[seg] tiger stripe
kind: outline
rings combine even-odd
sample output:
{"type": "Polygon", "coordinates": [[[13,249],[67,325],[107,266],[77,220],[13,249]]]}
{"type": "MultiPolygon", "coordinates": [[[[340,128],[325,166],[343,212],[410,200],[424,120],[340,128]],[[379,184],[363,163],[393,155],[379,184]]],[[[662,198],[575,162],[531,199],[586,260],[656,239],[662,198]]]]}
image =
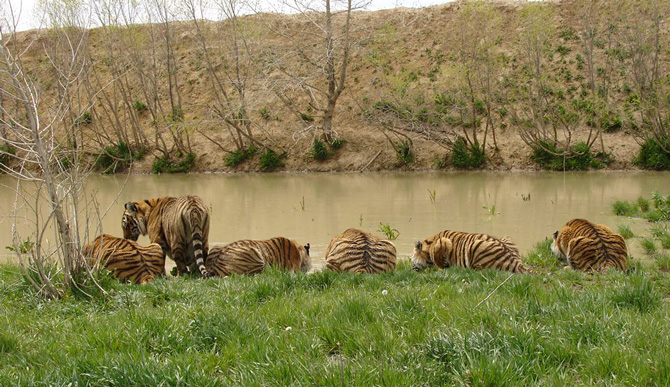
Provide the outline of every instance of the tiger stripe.
{"type": "Polygon", "coordinates": [[[350,228],[332,239],[327,247],[325,255],[326,269],[336,272],[371,273],[380,273],[394,270],[396,265],[396,249],[393,243],[387,240],[382,240],[376,236],[358,229],[350,228]]]}
{"type": "Polygon", "coordinates": [[[209,252],[207,259],[206,266],[209,273],[219,276],[227,276],[234,273],[239,274],[254,275],[259,273],[269,266],[281,268],[292,272],[307,271],[311,268],[311,260],[309,256],[309,244],[302,246],[295,241],[284,237],[275,237],[267,240],[239,240],[224,246],[215,246],[209,252]]]}
{"type": "Polygon", "coordinates": [[[552,251],[563,263],[576,270],[587,271],[601,271],[611,268],[623,271],[628,270],[628,259],[627,248],[624,238],[615,233],[605,225],[596,224],[584,219],[572,219],[553,235],[554,239],[551,246],[552,251]]]}
{"type": "Polygon", "coordinates": [[[133,241],[112,236],[107,234],[103,234],[85,246],[83,253],[89,260],[90,267],[104,267],[111,272],[114,277],[122,281],[133,282],[137,284],[144,284],[152,281],[158,277],[165,275],[165,257],[160,245],[153,243],[146,246],[142,246],[133,241]]]}
{"type": "Polygon", "coordinates": [[[488,268],[517,273],[527,273],[531,271],[524,266],[517,246],[508,237],[498,238],[485,234],[469,233],[457,231],[445,230],[422,241],[416,241],[412,261],[413,270],[420,270],[433,265],[443,268],[455,266],[479,270],[488,268]]]}

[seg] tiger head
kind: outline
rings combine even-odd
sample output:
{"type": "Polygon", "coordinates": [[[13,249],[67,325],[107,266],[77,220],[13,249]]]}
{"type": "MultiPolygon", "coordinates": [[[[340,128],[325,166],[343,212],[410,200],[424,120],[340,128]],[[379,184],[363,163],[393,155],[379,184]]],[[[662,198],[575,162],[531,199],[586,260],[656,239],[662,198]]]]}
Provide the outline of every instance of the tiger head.
{"type": "Polygon", "coordinates": [[[553,234],[553,241],[551,245],[551,250],[555,256],[557,256],[562,263],[567,264],[567,257],[565,252],[561,246],[563,237],[563,233],[556,230],[553,234]]]}
{"type": "Polygon", "coordinates": [[[133,241],[137,241],[140,235],[147,235],[146,224],[146,219],[144,215],[137,204],[133,202],[127,202],[124,207],[124,211],[122,219],[122,223],[123,235],[125,239],[129,239],[133,241]]]}
{"type": "Polygon", "coordinates": [[[450,266],[449,260],[447,259],[453,247],[451,239],[441,237],[439,238],[430,238],[424,241],[416,241],[415,246],[414,253],[412,257],[412,266],[413,270],[418,271],[436,265],[441,268],[446,268],[450,266]]]}

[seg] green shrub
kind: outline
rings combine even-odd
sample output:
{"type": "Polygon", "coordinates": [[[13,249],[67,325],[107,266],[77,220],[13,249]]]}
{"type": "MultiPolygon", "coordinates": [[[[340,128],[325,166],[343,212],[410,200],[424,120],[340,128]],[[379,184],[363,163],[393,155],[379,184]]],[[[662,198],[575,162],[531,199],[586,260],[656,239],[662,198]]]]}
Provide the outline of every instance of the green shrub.
{"type": "Polygon", "coordinates": [[[342,147],[346,141],[344,138],[338,137],[333,139],[332,140],[329,145],[333,149],[338,149],[342,148],[342,147]]]}
{"type": "Polygon", "coordinates": [[[303,121],[308,122],[313,122],[314,120],[314,119],[313,115],[308,114],[304,113],[300,113],[300,116],[303,121]]]}
{"type": "Polygon", "coordinates": [[[615,215],[620,216],[626,216],[630,217],[634,216],[637,212],[635,206],[630,203],[626,201],[616,201],[612,206],[612,210],[615,215]]]}
{"type": "Polygon", "coordinates": [[[268,110],[266,109],[268,108],[261,108],[259,111],[260,116],[264,119],[267,120],[271,119],[270,118],[270,115],[268,110]]]}
{"type": "Polygon", "coordinates": [[[284,166],[284,164],[282,160],[286,157],[285,153],[281,154],[277,154],[274,150],[268,149],[260,156],[260,166],[262,171],[271,171],[280,168],[284,166]]]}
{"type": "Polygon", "coordinates": [[[655,259],[658,269],[664,271],[670,271],[670,255],[664,254],[656,254],[655,259]]]}
{"type": "Polygon", "coordinates": [[[629,239],[633,237],[635,235],[634,234],[631,228],[627,225],[620,225],[618,228],[618,233],[625,239],[629,239]]]}
{"type": "Polygon", "coordinates": [[[320,140],[315,138],[313,142],[311,153],[311,157],[318,161],[325,161],[329,156],[329,152],[328,148],[324,142],[320,140]]]}
{"type": "Polygon", "coordinates": [[[4,145],[0,145],[0,164],[5,167],[8,167],[13,157],[16,153],[16,149],[12,146],[11,145],[3,144],[4,145]]]}
{"type": "Polygon", "coordinates": [[[190,171],[195,165],[195,161],[196,155],[193,153],[188,153],[184,155],[178,152],[175,159],[167,157],[155,158],[152,168],[153,173],[185,173],[190,171]]]}
{"type": "Polygon", "coordinates": [[[662,141],[663,147],[660,146],[658,142],[651,138],[648,138],[641,147],[637,157],[634,161],[634,164],[644,169],[659,170],[670,170],[670,153],[665,151],[663,148],[670,149],[670,144],[667,139],[662,141]]]}
{"type": "Polygon", "coordinates": [[[169,117],[170,121],[175,122],[179,122],[183,121],[184,115],[183,110],[179,107],[174,107],[169,117]]]}
{"type": "Polygon", "coordinates": [[[662,248],[666,249],[670,249],[670,235],[667,235],[667,234],[660,237],[659,240],[661,244],[662,248]]]}
{"type": "Polygon", "coordinates": [[[83,112],[74,122],[74,126],[78,127],[90,124],[92,121],[92,114],[89,112],[83,112]]]}
{"type": "Polygon", "coordinates": [[[398,166],[407,165],[411,164],[414,160],[414,156],[412,151],[410,142],[408,140],[404,140],[404,141],[396,143],[396,152],[397,164],[398,166]]]}
{"type": "Polygon", "coordinates": [[[553,170],[586,170],[590,168],[601,168],[610,162],[612,157],[611,154],[600,152],[593,155],[589,147],[585,142],[581,142],[571,147],[570,151],[564,156],[564,152],[558,148],[555,144],[545,141],[541,141],[538,145],[534,147],[531,157],[542,168],[553,170]]]}
{"type": "Polygon", "coordinates": [[[645,252],[646,254],[650,255],[656,252],[657,248],[655,244],[651,239],[646,238],[641,241],[641,246],[645,252]]]}
{"type": "Polygon", "coordinates": [[[650,207],[650,202],[643,197],[641,195],[637,200],[637,205],[641,212],[648,212],[650,207]]]}
{"type": "Polygon", "coordinates": [[[458,168],[469,169],[482,167],[486,161],[486,157],[484,152],[484,148],[477,143],[471,145],[462,137],[458,137],[456,141],[454,142],[452,150],[452,156],[451,160],[453,165],[458,168]]]}
{"type": "Polygon", "coordinates": [[[225,162],[228,167],[232,167],[236,166],[249,159],[253,157],[253,155],[257,152],[257,148],[253,145],[251,145],[245,150],[237,150],[224,157],[225,162]]]}
{"type": "Polygon", "coordinates": [[[130,147],[125,142],[121,141],[119,144],[105,147],[94,163],[94,167],[104,174],[111,173],[115,173],[124,170],[130,166],[132,159],[130,147]]]}
{"type": "Polygon", "coordinates": [[[147,105],[140,101],[137,101],[137,100],[133,102],[133,106],[136,111],[140,113],[145,111],[149,109],[148,108],[147,105]]]}

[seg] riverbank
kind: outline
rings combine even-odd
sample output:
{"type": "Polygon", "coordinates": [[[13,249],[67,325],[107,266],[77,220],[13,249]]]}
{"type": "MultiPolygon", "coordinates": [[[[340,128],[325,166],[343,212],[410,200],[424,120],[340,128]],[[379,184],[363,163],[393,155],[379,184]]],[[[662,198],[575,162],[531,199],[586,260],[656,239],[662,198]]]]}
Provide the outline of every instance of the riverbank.
{"type": "Polygon", "coordinates": [[[402,261],[395,272],[379,275],[354,275],[325,272],[291,275],[273,269],[254,277],[236,276],[209,280],[177,279],[160,280],[145,286],[123,285],[110,281],[102,281],[109,295],[94,293],[92,301],[76,295],[46,303],[27,289],[15,268],[0,265],[0,315],[6,323],[0,326],[0,384],[36,384],[57,385],[76,383],[91,385],[127,384],[248,385],[433,385],[454,384],[477,385],[549,385],[632,384],[663,385],[670,383],[668,346],[670,278],[652,265],[637,265],[635,274],[610,273],[590,275],[561,269],[544,244],[523,258],[542,274],[510,276],[502,272],[452,269],[413,272],[407,261],[402,261]]]}

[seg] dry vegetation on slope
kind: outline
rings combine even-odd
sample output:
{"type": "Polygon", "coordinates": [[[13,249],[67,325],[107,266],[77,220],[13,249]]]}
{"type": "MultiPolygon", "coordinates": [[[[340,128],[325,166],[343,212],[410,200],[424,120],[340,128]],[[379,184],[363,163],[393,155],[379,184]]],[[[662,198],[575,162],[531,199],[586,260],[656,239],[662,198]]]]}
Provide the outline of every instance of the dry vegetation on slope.
{"type": "MultiPolygon", "coordinates": [[[[19,45],[32,44],[23,60],[46,93],[39,111],[48,116],[50,102],[66,99],[71,102],[61,124],[62,150],[76,148],[92,161],[100,153],[112,154],[111,161],[97,164],[102,171],[123,170],[130,157],[126,148],[145,156],[133,165],[136,172],[156,170],[255,171],[263,169],[262,155],[268,148],[282,156],[283,170],[328,171],[481,167],[493,169],[538,168],[536,160],[545,160],[545,168],[595,167],[610,159],[609,168],[632,168],[641,143],[651,137],[663,144],[669,133],[668,30],[663,2],[614,1],[609,2],[569,1],[550,3],[454,3],[421,9],[398,9],[374,12],[355,11],[351,15],[349,35],[345,34],[346,11],[332,14],[333,32],[328,36],[324,14],[275,15],[259,14],[216,22],[190,21],[96,28],[88,31],[66,28],[45,32],[31,31],[17,35],[19,45]],[[55,72],[65,61],[62,36],[85,42],[86,51],[80,53],[84,69],[64,95],[55,72]],[[323,129],[327,108],[329,67],[335,87],[341,80],[344,89],[334,105],[332,131],[323,129]],[[314,147],[314,139],[345,139],[342,148],[314,147]],[[250,160],[242,161],[248,148],[256,149],[250,160]],[[341,73],[345,54],[348,58],[344,80],[341,73]],[[156,166],[155,158],[166,161],[156,166]]],[[[197,17],[197,1],[189,4],[197,17]]],[[[10,106],[6,112],[21,115],[10,106]]]]}

